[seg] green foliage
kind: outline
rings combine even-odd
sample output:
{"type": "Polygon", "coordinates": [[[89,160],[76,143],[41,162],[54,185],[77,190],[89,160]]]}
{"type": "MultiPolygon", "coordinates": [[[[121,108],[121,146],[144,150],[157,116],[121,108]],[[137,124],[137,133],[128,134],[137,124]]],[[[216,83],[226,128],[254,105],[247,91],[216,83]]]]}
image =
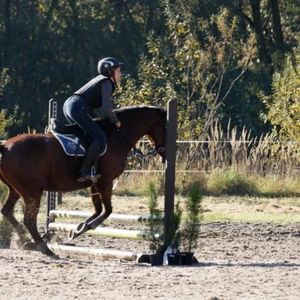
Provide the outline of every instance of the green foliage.
{"type": "MultiPolygon", "coordinates": [[[[5,219],[3,215],[1,215],[0,218],[0,239],[6,239],[10,240],[12,236],[12,227],[9,222],[5,219]]],[[[3,201],[4,198],[5,200],[6,193],[7,195],[8,189],[6,185],[4,185],[0,180],[0,207],[2,207],[3,201]]]]}
{"type": "Polygon", "coordinates": [[[173,210],[171,221],[171,231],[170,229],[168,240],[170,241],[172,250],[173,249],[178,249],[180,245],[181,241],[181,237],[180,226],[183,212],[180,206],[180,200],[178,199],[175,205],[174,212],[173,210]]]}
{"type": "Polygon", "coordinates": [[[10,240],[12,238],[13,230],[13,229],[9,222],[2,216],[1,215],[0,222],[0,239],[6,239],[10,240]]]}
{"type": "Polygon", "coordinates": [[[295,197],[296,200],[300,195],[300,179],[297,170],[295,170],[294,174],[290,173],[289,175],[285,176],[281,176],[269,174],[269,175],[263,177],[259,176],[255,176],[250,179],[256,187],[258,191],[257,195],[262,196],[275,198],[273,197],[295,197]]]}
{"type": "Polygon", "coordinates": [[[0,204],[2,204],[1,198],[2,199],[4,199],[8,192],[8,190],[7,186],[0,181],[0,204]]]}
{"type": "Polygon", "coordinates": [[[8,114],[8,110],[4,109],[0,110],[0,140],[4,139],[3,140],[8,138],[8,135],[7,128],[15,124],[20,126],[21,120],[17,118],[18,112],[19,107],[17,105],[13,108],[13,112],[9,115],[8,114]]]}
{"type": "Polygon", "coordinates": [[[264,97],[264,101],[268,108],[268,112],[263,115],[264,119],[270,121],[274,127],[275,130],[279,132],[280,136],[284,139],[300,142],[300,47],[294,49],[292,54],[287,55],[283,70],[274,74],[272,86],[272,95],[268,97],[264,97]]]}
{"type": "Polygon", "coordinates": [[[161,227],[159,223],[158,224],[157,219],[161,217],[161,213],[159,209],[158,208],[158,203],[157,194],[154,182],[150,182],[148,186],[148,202],[149,218],[148,227],[149,225],[150,239],[150,250],[154,252],[155,253],[160,251],[162,242],[157,236],[158,232],[161,227]]]}
{"type": "Polygon", "coordinates": [[[6,69],[6,68],[2,70],[0,74],[0,103],[4,92],[5,87],[6,87],[10,80],[10,79],[7,73],[8,73],[8,69],[6,69]]]}
{"type": "MultiPolygon", "coordinates": [[[[41,0],[37,2],[26,1],[19,3],[12,1],[7,2],[6,9],[0,9],[0,57],[1,64],[9,69],[9,74],[12,79],[10,87],[5,96],[6,106],[9,110],[16,102],[20,107],[20,111],[24,114],[22,122],[24,132],[29,127],[43,132],[47,122],[48,100],[53,97],[58,100],[59,108],[59,118],[63,117],[61,109],[63,101],[89,79],[96,75],[97,60],[105,56],[115,56],[125,62],[131,74],[136,74],[136,59],[144,48],[144,37],[150,29],[154,30],[158,27],[163,26],[158,0],[138,2],[132,0],[119,2],[106,0],[76,1],[53,1],[41,0]]],[[[10,134],[16,134],[20,131],[10,127],[10,134]]]]}
{"type": "MultiPolygon", "coordinates": [[[[0,109],[0,140],[8,138],[8,134],[7,129],[8,128],[14,124],[18,125],[21,123],[21,119],[18,118],[18,105],[14,105],[12,109],[12,112],[9,112],[9,110],[4,108],[0,109]]],[[[3,100],[2,99],[4,91],[6,87],[10,82],[10,78],[8,75],[8,69],[3,69],[1,73],[0,74],[0,102],[1,106],[3,106],[2,104],[3,100]]]]}
{"type": "Polygon", "coordinates": [[[202,202],[203,196],[201,191],[201,187],[199,182],[195,182],[191,184],[189,192],[185,204],[185,211],[187,215],[182,234],[182,244],[183,248],[187,249],[188,252],[190,252],[197,247],[199,238],[200,226],[200,222],[203,218],[202,206],[202,202]]]}
{"type": "MultiPolygon", "coordinates": [[[[88,80],[96,74],[96,65],[99,58],[106,56],[116,56],[125,62],[123,73],[127,73],[122,84],[123,95],[118,105],[144,103],[164,106],[169,99],[177,99],[179,107],[180,138],[198,138],[208,127],[209,122],[218,119],[225,127],[228,119],[232,118],[232,124],[256,130],[253,134],[261,134],[261,130],[270,130],[257,121],[257,116],[264,107],[258,99],[258,91],[262,89],[268,96],[270,85],[269,77],[275,65],[280,70],[282,62],[281,55],[299,43],[299,6],[297,0],[281,1],[279,7],[281,18],[281,26],[285,44],[277,43],[272,12],[266,1],[258,3],[260,16],[259,22],[253,16],[253,1],[203,1],[187,0],[111,1],[107,0],[73,1],[7,1],[4,9],[0,10],[0,68],[8,68],[11,81],[4,95],[0,110],[5,107],[10,115],[15,104],[19,106],[22,133],[31,128],[43,133],[47,121],[48,100],[53,97],[58,100],[59,118],[63,118],[61,108],[64,100],[88,80]],[[259,57],[260,39],[256,40],[257,46],[253,44],[254,39],[252,35],[259,26],[262,30],[262,39],[267,47],[267,54],[271,61],[272,68],[265,68],[259,57]]],[[[17,126],[8,126],[5,131],[10,135],[21,133],[17,126]]]]}
{"type": "Polygon", "coordinates": [[[249,195],[253,195],[257,193],[257,189],[255,185],[245,174],[240,171],[235,170],[231,169],[226,171],[226,170],[215,169],[209,176],[207,183],[207,188],[210,194],[217,195],[224,195],[222,194],[231,195],[243,195],[247,194],[249,195]]]}
{"type": "MultiPolygon", "coordinates": [[[[7,110],[5,109],[0,109],[0,140],[2,139],[6,139],[7,137],[6,128],[12,124],[12,122],[11,118],[7,118],[6,116],[7,114],[7,110]]],[[[1,73],[0,74],[0,103],[2,102],[2,98],[4,91],[5,87],[9,82],[9,77],[7,74],[8,69],[3,69],[1,73]]]]}
{"type": "Polygon", "coordinates": [[[120,90],[121,104],[136,104],[141,101],[145,104],[159,105],[166,106],[166,102],[171,99],[176,99],[178,104],[179,139],[193,139],[206,132],[211,123],[219,117],[222,112],[222,104],[229,94],[232,88],[246,70],[253,53],[254,38],[250,38],[242,46],[236,35],[237,27],[237,18],[231,15],[227,9],[222,9],[217,15],[212,15],[209,20],[193,18],[191,9],[185,1],[176,1],[173,5],[168,1],[163,1],[164,8],[168,30],[166,35],[162,37],[157,37],[152,34],[148,39],[148,56],[141,56],[138,69],[139,80],[135,81],[129,78],[125,80],[124,89],[120,90]],[[232,67],[238,70],[232,77],[232,67]]]}

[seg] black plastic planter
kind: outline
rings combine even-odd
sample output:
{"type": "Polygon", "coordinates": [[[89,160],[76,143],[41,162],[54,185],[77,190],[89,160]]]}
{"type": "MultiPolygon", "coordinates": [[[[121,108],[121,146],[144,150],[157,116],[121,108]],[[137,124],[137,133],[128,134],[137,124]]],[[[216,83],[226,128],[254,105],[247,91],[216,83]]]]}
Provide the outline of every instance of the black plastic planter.
{"type": "Polygon", "coordinates": [[[0,238],[0,249],[9,249],[11,244],[11,239],[7,238],[0,238]]]}
{"type": "Polygon", "coordinates": [[[181,264],[184,265],[192,265],[194,253],[192,252],[181,252],[181,264]]]}
{"type": "Polygon", "coordinates": [[[163,255],[161,254],[151,254],[150,256],[150,260],[151,266],[156,266],[163,265],[163,255]]]}
{"type": "Polygon", "coordinates": [[[169,253],[168,256],[168,265],[181,265],[181,254],[179,253],[169,253]]]}

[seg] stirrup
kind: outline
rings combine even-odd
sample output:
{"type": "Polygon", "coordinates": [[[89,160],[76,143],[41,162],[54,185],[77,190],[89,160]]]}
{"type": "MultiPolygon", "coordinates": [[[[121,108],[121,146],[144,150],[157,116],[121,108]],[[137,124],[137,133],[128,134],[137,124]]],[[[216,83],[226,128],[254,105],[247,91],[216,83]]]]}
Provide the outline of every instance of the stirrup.
{"type": "Polygon", "coordinates": [[[79,174],[79,177],[77,178],[77,182],[83,182],[89,180],[90,180],[95,183],[101,176],[100,174],[96,174],[96,171],[94,166],[92,166],[91,169],[90,173],[87,173],[79,174]]]}
{"type": "Polygon", "coordinates": [[[96,169],[95,166],[92,166],[91,169],[91,174],[89,179],[94,183],[98,181],[97,180],[101,177],[101,175],[96,173],[96,169]]]}
{"type": "Polygon", "coordinates": [[[94,183],[98,181],[97,180],[102,176],[99,174],[95,174],[88,179],[90,180],[94,183]]]}
{"type": "Polygon", "coordinates": [[[91,176],[90,174],[82,174],[84,175],[80,175],[77,179],[77,182],[83,182],[89,180],[91,180],[93,182],[97,182],[97,180],[102,176],[99,174],[95,174],[91,176]]]}
{"type": "Polygon", "coordinates": [[[89,174],[80,174],[78,178],[77,177],[77,182],[83,182],[87,180],[89,180],[90,176],[89,174]]]}

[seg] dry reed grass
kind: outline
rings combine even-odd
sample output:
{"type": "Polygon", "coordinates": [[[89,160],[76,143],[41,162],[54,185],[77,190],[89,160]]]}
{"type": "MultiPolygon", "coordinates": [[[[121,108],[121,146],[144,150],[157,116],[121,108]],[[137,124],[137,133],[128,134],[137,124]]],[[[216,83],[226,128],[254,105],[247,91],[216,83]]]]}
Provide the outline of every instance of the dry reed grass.
{"type": "MultiPolygon", "coordinates": [[[[211,192],[206,182],[214,180],[215,173],[237,172],[243,180],[248,180],[248,186],[251,185],[256,194],[271,195],[284,195],[286,191],[287,196],[298,195],[298,188],[300,184],[298,177],[299,146],[295,143],[289,142],[279,141],[275,134],[267,134],[260,137],[252,138],[250,132],[244,129],[239,133],[236,128],[229,130],[230,124],[226,132],[222,130],[220,125],[216,124],[211,129],[206,138],[200,141],[177,141],[176,172],[176,187],[178,191],[185,192],[189,185],[195,181],[200,181],[206,193],[209,194],[211,192]]],[[[147,187],[147,182],[152,181],[156,184],[159,193],[164,191],[164,166],[157,157],[130,156],[128,168],[122,177],[121,176],[117,193],[134,194],[144,194],[147,187]]],[[[149,151],[147,141],[142,141],[140,145],[143,152],[149,151]]],[[[243,193],[239,190],[239,194],[243,193]]]]}
{"type": "MultiPolygon", "coordinates": [[[[209,188],[207,182],[215,180],[216,173],[237,172],[243,180],[247,180],[256,187],[256,194],[275,196],[299,196],[300,179],[298,181],[299,144],[281,141],[273,134],[267,134],[261,137],[251,138],[251,133],[244,129],[239,133],[236,128],[230,129],[230,123],[226,131],[222,130],[220,124],[215,124],[210,130],[205,139],[197,141],[177,141],[176,170],[176,185],[177,193],[185,193],[193,181],[200,181],[205,194],[215,194],[209,188]]],[[[125,172],[120,178],[115,194],[120,195],[145,195],[149,181],[154,182],[158,193],[164,194],[164,167],[159,156],[155,157],[136,155],[132,152],[128,160],[128,165],[125,172]]],[[[146,154],[150,149],[149,140],[141,140],[137,146],[146,154]]],[[[4,185],[0,182],[0,197],[5,197],[6,191],[4,185]]],[[[219,181],[221,176],[217,176],[219,181]]]]}

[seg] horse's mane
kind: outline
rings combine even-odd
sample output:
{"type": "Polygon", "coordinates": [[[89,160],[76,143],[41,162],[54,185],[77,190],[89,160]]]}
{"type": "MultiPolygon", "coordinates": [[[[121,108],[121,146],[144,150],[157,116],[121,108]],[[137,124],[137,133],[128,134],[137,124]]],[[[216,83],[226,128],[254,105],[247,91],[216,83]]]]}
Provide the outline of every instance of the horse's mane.
{"type": "MultiPolygon", "coordinates": [[[[141,114],[150,110],[152,110],[156,111],[161,114],[165,119],[166,115],[166,111],[164,108],[160,107],[143,105],[135,105],[131,106],[125,106],[121,108],[114,109],[114,111],[118,116],[118,118],[123,119],[130,117],[130,113],[137,112],[141,114]]],[[[100,125],[104,128],[111,128],[111,124],[112,124],[108,118],[105,118],[101,120],[96,120],[96,123],[100,125]]]]}
{"type": "Polygon", "coordinates": [[[114,110],[116,113],[117,114],[129,113],[133,111],[140,110],[147,110],[151,109],[160,111],[163,115],[164,113],[165,115],[166,111],[164,108],[160,107],[153,106],[141,105],[135,105],[133,106],[127,106],[120,108],[114,109],[114,110]]]}

